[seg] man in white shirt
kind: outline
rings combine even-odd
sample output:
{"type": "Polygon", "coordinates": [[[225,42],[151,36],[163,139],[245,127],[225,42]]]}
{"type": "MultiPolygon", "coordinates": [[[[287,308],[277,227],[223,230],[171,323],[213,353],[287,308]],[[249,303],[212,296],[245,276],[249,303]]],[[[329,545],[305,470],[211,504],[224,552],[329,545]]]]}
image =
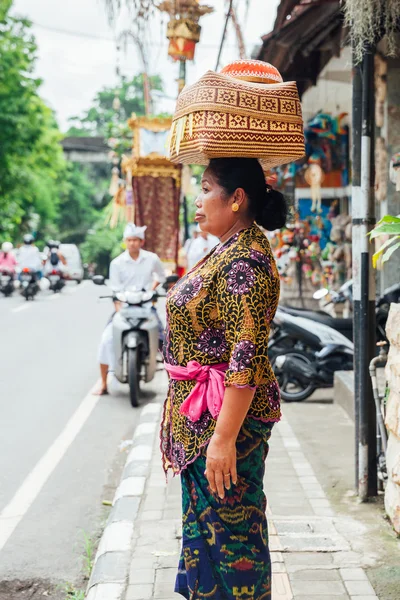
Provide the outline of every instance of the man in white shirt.
{"type": "Polygon", "coordinates": [[[40,278],[42,274],[42,269],[43,265],[41,255],[39,250],[34,244],[34,237],[30,234],[24,235],[23,242],[24,242],[23,246],[19,249],[17,259],[19,268],[22,270],[26,268],[35,271],[38,277],[40,278]]]}
{"type": "MultiPolygon", "coordinates": [[[[113,260],[110,265],[110,273],[109,284],[114,293],[135,289],[139,291],[146,290],[155,290],[158,285],[164,282],[166,278],[164,268],[161,261],[157,255],[142,249],[144,243],[146,226],[138,227],[132,223],[128,223],[124,232],[124,240],[127,247],[126,251],[113,260]]],[[[100,345],[98,358],[99,358],[101,378],[101,387],[98,392],[100,396],[108,393],[107,386],[107,374],[113,367],[112,322],[110,322],[103,333],[100,345]]],[[[120,307],[119,302],[115,302],[116,312],[120,307]]]]}
{"type": "Polygon", "coordinates": [[[218,238],[214,236],[202,231],[198,229],[199,234],[197,238],[193,240],[188,250],[187,256],[188,270],[190,270],[212,250],[219,242],[218,238]]]}

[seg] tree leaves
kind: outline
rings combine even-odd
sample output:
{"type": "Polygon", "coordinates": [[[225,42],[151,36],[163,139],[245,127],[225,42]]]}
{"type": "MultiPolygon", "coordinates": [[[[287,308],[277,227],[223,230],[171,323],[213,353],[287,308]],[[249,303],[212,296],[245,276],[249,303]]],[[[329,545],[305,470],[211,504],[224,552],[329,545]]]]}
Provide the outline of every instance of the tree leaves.
{"type": "Polygon", "coordinates": [[[373,239],[382,236],[390,236],[373,256],[372,259],[374,268],[376,268],[379,257],[382,257],[382,264],[389,260],[392,255],[400,246],[400,217],[396,217],[391,215],[385,215],[378,223],[375,227],[369,234],[370,238],[373,239]]]}

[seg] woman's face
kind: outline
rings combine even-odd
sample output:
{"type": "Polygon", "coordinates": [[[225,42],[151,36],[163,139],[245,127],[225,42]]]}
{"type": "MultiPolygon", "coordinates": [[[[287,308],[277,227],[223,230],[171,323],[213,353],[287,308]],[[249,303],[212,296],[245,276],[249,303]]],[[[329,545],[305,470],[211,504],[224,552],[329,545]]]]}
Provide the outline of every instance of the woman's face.
{"type": "Polygon", "coordinates": [[[237,219],[237,215],[232,209],[233,198],[227,198],[224,190],[218,183],[210,170],[207,168],[202,177],[201,191],[195,202],[197,209],[195,217],[195,221],[199,224],[201,230],[220,238],[228,231],[232,228],[237,219]]]}

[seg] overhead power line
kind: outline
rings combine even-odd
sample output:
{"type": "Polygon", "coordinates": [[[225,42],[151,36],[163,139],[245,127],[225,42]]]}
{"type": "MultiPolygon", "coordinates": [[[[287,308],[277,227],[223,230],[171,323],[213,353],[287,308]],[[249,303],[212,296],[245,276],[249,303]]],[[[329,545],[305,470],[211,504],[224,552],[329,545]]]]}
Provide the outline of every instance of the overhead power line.
{"type": "MultiPolygon", "coordinates": [[[[117,39],[110,37],[100,36],[85,32],[75,31],[67,29],[45,25],[42,24],[35,21],[30,21],[33,25],[42,29],[53,32],[71,36],[98,40],[111,42],[115,44],[117,39]]],[[[162,47],[167,46],[167,41],[163,43],[151,41],[151,46],[162,47]]],[[[201,43],[201,47],[206,48],[211,48],[213,49],[218,48],[218,44],[207,44],[201,43]]],[[[229,45],[226,47],[237,47],[234,45],[229,45]]]]}

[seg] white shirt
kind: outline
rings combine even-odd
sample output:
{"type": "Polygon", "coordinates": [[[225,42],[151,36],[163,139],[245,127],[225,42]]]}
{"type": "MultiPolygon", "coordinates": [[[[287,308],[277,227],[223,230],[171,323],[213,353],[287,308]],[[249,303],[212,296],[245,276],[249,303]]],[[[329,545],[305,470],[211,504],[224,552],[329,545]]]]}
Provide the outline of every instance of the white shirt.
{"type": "Polygon", "coordinates": [[[19,249],[18,254],[18,264],[21,269],[28,268],[37,271],[42,271],[42,262],[41,255],[39,250],[36,246],[30,245],[24,245],[19,249]]]}
{"type": "Polygon", "coordinates": [[[109,285],[114,292],[121,291],[125,291],[129,289],[146,290],[151,288],[154,281],[156,280],[160,283],[164,282],[166,278],[164,268],[160,259],[155,253],[149,252],[141,249],[137,260],[133,260],[130,256],[127,250],[111,262],[110,267],[110,278],[109,285]]]}
{"type": "Polygon", "coordinates": [[[209,234],[208,235],[206,240],[201,236],[191,242],[187,255],[188,268],[189,270],[209,253],[219,242],[218,238],[209,234]]]}

